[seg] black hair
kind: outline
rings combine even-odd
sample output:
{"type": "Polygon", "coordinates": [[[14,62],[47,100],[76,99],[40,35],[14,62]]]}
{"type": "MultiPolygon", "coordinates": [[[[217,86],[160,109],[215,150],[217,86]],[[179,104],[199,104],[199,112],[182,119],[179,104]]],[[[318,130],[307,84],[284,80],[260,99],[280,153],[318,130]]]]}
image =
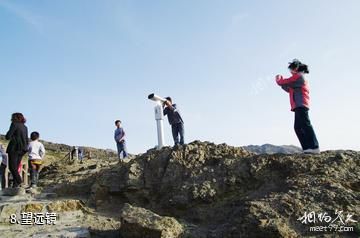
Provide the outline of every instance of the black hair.
{"type": "Polygon", "coordinates": [[[172,102],[172,101],[171,97],[166,97],[165,99],[171,102],[172,102]]]}
{"type": "Polygon", "coordinates": [[[116,126],[119,122],[120,123],[122,122],[120,120],[116,120],[115,123],[116,126]]]}
{"type": "Polygon", "coordinates": [[[288,68],[292,70],[297,70],[299,72],[308,74],[309,72],[308,66],[305,64],[304,64],[298,60],[296,59],[294,59],[291,63],[290,61],[288,68]]]}
{"type": "Polygon", "coordinates": [[[39,139],[40,135],[39,133],[35,131],[36,132],[32,132],[30,136],[31,140],[34,141],[38,139],[39,139]]]}

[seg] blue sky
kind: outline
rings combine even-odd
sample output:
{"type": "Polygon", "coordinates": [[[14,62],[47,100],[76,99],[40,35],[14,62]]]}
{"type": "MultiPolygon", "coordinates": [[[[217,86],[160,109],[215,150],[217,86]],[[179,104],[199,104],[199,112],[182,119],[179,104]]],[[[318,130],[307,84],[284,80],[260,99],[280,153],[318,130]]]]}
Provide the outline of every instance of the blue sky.
{"type": "MultiPolygon", "coordinates": [[[[156,128],[152,102],[146,99],[148,94],[154,92],[163,96],[171,96],[181,109],[185,121],[186,141],[201,140],[238,146],[263,143],[299,145],[293,129],[293,114],[290,110],[288,96],[274,82],[274,74],[288,75],[287,63],[296,57],[309,65],[310,73],[307,77],[310,84],[312,101],[310,115],[322,149],[351,149],[360,150],[359,139],[360,130],[359,95],[360,81],[358,75],[360,48],[360,2],[356,0],[339,2],[335,0],[275,1],[230,1],[207,0],[159,1],[66,0],[60,1],[0,0],[0,97],[1,101],[0,134],[7,133],[11,112],[22,111],[28,119],[27,125],[30,131],[36,130],[40,132],[43,139],[75,145],[85,145],[103,148],[116,148],[113,140],[114,120],[120,118],[128,135],[128,148],[131,153],[140,153],[156,145],[156,128]]],[[[172,144],[169,126],[165,120],[166,142],[172,144]]]]}

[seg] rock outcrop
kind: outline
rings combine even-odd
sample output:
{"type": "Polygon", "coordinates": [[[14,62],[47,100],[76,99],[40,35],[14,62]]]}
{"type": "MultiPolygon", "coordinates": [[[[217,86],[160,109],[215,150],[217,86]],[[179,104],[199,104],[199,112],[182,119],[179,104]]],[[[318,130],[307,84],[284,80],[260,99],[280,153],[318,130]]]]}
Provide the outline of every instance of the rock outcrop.
{"type": "MultiPolygon", "coordinates": [[[[298,219],[303,216],[305,212],[324,212],[333,213],[340,210],[357,217],[360,213],[360,166],[359,153],[352,151],[325,152],[319,155],[304,155],[300,154],[288,155],[279,154],[273,155],[255,155],[241,148],[230,147],[224,144],[218,145],[207,143],[195,142],[177,149],[165,148],[159,151],[151,150],[126,164],[99,173],[96,181],[92,188],[92,192],[89,203],[99,208],[105,205],[130,203],[134,206],[142,207],[163,216],[173,217],[182,222],[185,228],[185,237],[298,237],[317,234],[309,232],[309,225],[302,224],[298,219]]],[[[341,233],[335,233],[335,237],[345,235],[341,233]]],[[[356,223],[351,224],[356,227],[356,223]]]]}
{"type": "Polygon", "coordinates": [[[114,159],[97,159],[85,160],[83,164],[69,162],[60,158],[47,165],[40,174],[40,193],[8,193],[17,197],[0,196],[0,230],[6,237],[29,236],[33,235],[59,237],[137,237],[226,238],[249,237],[360,237],[360,153],[355,151],[326,151],[318,155],[290,154],[264,154],[258,155],[243,148],[197,141],[175,149],[167,147],[160,150],[152,150],[121,163],[114,159]],[[59,225],[41,227],[33,226],[26,229],[19,225],[9,225],[9,214],[19,214],[23,211],[59,213],[59,225]],[[329,223],[340,227],[342,222],[353,230],[343,231],[314,231],[310,229],[314,225],[329,227],[329,223]],[[311,218],[305,225],[306,218],[311,218]],[[339,220],[335,214],[341,215],[339,220]],[[316,218],[316,224],[311,223],[316,218]],[[327,220],[331,215],[331,222],[327,220]]]}

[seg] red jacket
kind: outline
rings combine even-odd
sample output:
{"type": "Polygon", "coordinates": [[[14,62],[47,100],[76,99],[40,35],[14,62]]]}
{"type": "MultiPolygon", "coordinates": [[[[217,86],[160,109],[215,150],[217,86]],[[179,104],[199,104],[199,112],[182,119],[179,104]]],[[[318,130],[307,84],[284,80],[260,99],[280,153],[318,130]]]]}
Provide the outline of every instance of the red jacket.
{"type": "Polygon", "coordinates": [[[290,98],[291,110],[294,112],[295,108],[302,107],[309,108],[310,103],[309,90],[308,84],[301,73],[298,73],[293,75],[289,78],[285,79],[281,76],[280,78],[276,80],[277,84],[283,88],[283,89],[289,93],[290,98]]]}

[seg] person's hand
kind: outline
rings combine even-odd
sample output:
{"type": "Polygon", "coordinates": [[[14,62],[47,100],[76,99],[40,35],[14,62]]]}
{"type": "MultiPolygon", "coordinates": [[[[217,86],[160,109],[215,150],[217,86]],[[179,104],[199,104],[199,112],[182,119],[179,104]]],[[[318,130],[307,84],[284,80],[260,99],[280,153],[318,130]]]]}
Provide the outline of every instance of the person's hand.
{"type": "Polygon", "coordinates": [[[171,104],[167,99],[165,102],[165,105],[169,107],[170,105],[171,107],[171,104]]]}
{"type": "Polygon", "coordinates": [[[280,75],[276,75],[275,79],[277,83],[280,83],[278,82],[284,78],[280,75]]]}

